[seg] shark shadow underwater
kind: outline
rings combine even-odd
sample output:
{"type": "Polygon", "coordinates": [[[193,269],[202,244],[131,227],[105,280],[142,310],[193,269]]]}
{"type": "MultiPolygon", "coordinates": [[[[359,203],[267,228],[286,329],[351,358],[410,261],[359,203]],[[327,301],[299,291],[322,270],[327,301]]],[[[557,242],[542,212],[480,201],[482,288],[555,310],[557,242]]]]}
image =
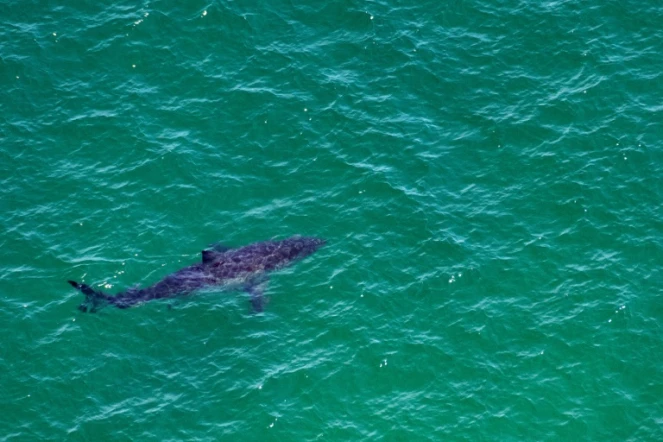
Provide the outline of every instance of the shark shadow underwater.
{"type": "Polygon", "coordinates": [[[279,241],[267,241],[254,243],[240,248],[230,248],[217,246],[212,250],[202,250],[202,261],[174,272],[152,286],[143,289],[131,288],[114,296],[94,289],[88,285],[69,280],[70,284],[85,295],[85,301],[77,308],[84,312],[96,312],[105,307],[111,305],[123,309],[152,300],[168,298],[189,294],[207,287],[219,287],[231,290],[238,289],[247,291],[251,296],[251,304],[256,312],[263,311],[263,299],[262,292],[268,277],[268,272],[280,269],[294,262],[310,255],[325,244],[325,240],[312,237],[295,237],[279,241]]]}

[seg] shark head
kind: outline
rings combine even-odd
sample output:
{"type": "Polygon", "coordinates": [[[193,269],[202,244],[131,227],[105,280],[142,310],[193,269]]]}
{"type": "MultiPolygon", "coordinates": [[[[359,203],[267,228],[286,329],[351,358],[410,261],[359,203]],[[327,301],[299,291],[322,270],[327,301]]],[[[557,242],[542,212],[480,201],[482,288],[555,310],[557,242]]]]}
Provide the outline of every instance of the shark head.
{"type": "Polygon", "coordinates": [[[312,237],[293,237],[282,241],[282,247],[284,247],[288,260],[296,260],[304,258],[312,254],[325,244],[327,242],[323,239],[312,237]]]}

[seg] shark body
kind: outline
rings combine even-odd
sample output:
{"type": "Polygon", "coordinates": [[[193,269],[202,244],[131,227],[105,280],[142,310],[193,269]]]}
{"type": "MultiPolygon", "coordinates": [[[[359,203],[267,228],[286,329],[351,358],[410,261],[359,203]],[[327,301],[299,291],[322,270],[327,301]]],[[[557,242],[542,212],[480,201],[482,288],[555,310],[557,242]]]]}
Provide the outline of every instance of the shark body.
{"type": "Polygon", "coordinates": [[[242,289],[251,293],[251,302],[255,311],[263,311],[262,286],[269,272],[282,268],[313,253],[326,242],[322,239],[311,237],[292,237],[284,240],[259,242],[238,248],[218,247],[214,250],[203,250],[201,262],[188,266],[168,275],[154,285],[141,289],[133,288],[114,295],[104,293],[84,284],[69,280],[70,284],[85,294],[85,301],[77,308],[84,312],[95,312],[110,305],[123,309],[155,299],[171,298],[192,293],[203,288],[216,286],[229,289],[242,289]]]}

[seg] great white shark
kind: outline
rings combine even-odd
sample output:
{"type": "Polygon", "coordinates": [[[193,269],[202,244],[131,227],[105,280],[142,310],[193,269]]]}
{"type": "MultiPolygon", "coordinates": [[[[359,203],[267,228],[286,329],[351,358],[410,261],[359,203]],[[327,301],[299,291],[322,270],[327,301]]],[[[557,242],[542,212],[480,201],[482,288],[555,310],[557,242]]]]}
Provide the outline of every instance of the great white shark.
{"type": "Polygon", "coordinates": [[[77,308],[84,312],[96,312],[105,307],[111,305],[123,309],[155,299],[172,298],[176,296],[190,294],[203,288],[216,286],[227,289],[240,289],[249,292],[254,311],[263,311],[263,302],[262,291],[269,272],[277,270],[312,254],[319,248],[325,244],[325,240],[313,237],[304,237],[296,236],[284,240],[259,242],[238,248],[230,248],[216,245],[213,250],[202,250],[202,261],[189,266],[168,275],[156,284],[143,289],[131,288],[114,296],[94,289],[88,285],[69,280],[70,284],[85,295],[85,301],[77,308]]]}

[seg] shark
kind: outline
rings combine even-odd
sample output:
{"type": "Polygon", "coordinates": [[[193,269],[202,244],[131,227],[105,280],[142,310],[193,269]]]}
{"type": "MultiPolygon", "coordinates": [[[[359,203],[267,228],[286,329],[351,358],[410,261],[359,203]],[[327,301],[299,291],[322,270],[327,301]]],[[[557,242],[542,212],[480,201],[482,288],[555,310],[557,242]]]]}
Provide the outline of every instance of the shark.
{"type": "Polygon", "coordinates": [[[77,308],[83,312],[94,313],[108,306],[114,306],[121,309],[129,308],[152,300],[171,298],[190,294],[208,287],[218,287],[228,290],[244,290],[250,294],[252,307],[255,312],[262,312],[264,307],[263,293],[269,273],[283,268],[312,254],[327,243],[324,239],[313,237],[294,236],[283,240],[273,240],[253,243],[239,248],[232,248],[220,245],[202,251],[202,258],[200,262],[192,264],[166,276],[158,282],[146,288],[135,287],[114,295],[108,294],[76,281],[68,280],[69,284],[83,293],[86,300],[77,308]]]}

